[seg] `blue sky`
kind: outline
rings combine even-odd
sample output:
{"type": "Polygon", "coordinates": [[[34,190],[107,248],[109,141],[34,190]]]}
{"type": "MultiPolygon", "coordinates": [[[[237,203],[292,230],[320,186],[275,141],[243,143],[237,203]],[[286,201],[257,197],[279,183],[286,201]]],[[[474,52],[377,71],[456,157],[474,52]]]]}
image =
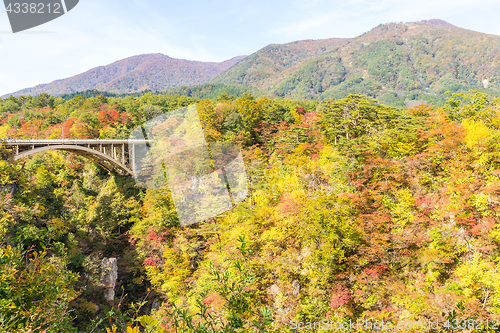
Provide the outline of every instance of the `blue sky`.
{"type": "Polygon", "coordinates": [[[445,20],[459,27],[492,34],[500,35],[500,0],[423,0],[419,1],[393,0],[372,1],[368,0],[290,0],[286,1],[260,0],[247,1],[239,0],[228,1],[216,0],[177,1],[129,0],[80,0],[79,4],[69,13],[53,21],[21,33],[12,34],[5,9],[0,8],[0,95],[36,85],[75,75],[100,65],[105,65],[130,56],[147,53],[162,53],[175,58],[205,61],[221,61],[240,55],[248,55],[271,43],[284,43],[304,39],[316,39],[338,37],[355,37],[382,23],[393,22],[406,22],[437,18],[445,20]]]}

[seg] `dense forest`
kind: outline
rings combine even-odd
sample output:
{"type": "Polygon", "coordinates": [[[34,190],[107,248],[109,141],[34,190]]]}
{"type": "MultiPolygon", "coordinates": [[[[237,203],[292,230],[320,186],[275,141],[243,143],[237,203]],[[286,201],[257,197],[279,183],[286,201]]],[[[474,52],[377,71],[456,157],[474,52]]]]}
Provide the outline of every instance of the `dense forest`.
{"type": "MultiPolygon", "coordinates": [[[[372,97],[357,94],[323,101],[259,98],[247,93],[237,98],[226,93],[212,99],[147,93],[141,96],[77,96],[67,100],[45,94],[0,99],[0,138],[125,138],[139,125],[159,115],[195,103],[208,142],[236,142],[242,150],[250,189],[246,200],[224,214],[187,227],[180,227],[169,190],[143,190],[129,177],[111,174],[100,166],[74,154],[52,151],[14,162],[9,148],[1,147],[0,176],[0,332],[300,332],[294,323],[345,322],[361,320],[379,322],[440,321],[440,329],[397,329],[393,332],[427,331],[432,332],[494,332],[500,325],[500,260],[498,248],[500,244],[500,100],[472,90],[467,93],[448,93],[445,106],[438,108],[422,105],[408,109],[385,106],[372,97]],[[117,263],[116,281],[108,282],[106,269],[111,261],[117,263]]],[[[347,331],[311,325],[309,332],[347,331]]],[[[372,332],[362,327],[357,332],[372,332]]]]}

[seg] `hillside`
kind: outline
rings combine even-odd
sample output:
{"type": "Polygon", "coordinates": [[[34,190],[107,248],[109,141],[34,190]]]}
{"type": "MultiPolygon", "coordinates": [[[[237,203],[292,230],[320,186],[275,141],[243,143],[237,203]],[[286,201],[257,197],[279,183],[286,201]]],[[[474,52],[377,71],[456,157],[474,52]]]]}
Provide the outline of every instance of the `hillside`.
{"type": "Polygon", "coordinates": [[[288,76],[299,68],[306,61],[333,50],[346,43],[349,39],[341,38],[331,38],[333,39],[315,40],[306,40],[283,44],[273,44],[269,45],[247,57],[234,66],[210,81],[212,83],[238,84],[252,86],[263,90],[267,90],[271,91],[273,86],[282,81],[288,76]]]}
{"type": "MultiPolygon", "coordinates": [[[[12,93],[13,96],[30,95],[37,95],[41,93],[48,93],[54,95],[67,94],[92,89],[117,93],[129,93],[147,90],[157,91],[176,87],[202,84],[231,67],[245,57],[239,56],[219,63],[195,61],[176,59],[158,53],[156,54],[147,54],[135,56],[120,60],[108,65],[97,67],[78,75],[46,84],[42,84],[12,93]]],[[[6,97],[12,95],[7,93],[6,97]]]]}
{"type": "Polygon", "coordinates": [[[355,38],[335,38],[319,40],[305,40],[284,44],[271,44],[246,57],[238,57],[219,63],[213,63],[176,59],[160,54],[140,55],[121,60],[106,66],[97,67],[79,75],[15,92],[14,96],[39,94],[45,92],[54,95],[69,94],[92,89],[116,93],[137,93],[145,91],[172,91],[190,96],[206,97],[213,93],[206,94],[207,86],[199,86],[207,83],[214,92],[229,86],[232,90],[252,91],[277,97],[321,100],[329,98],[342,98],[351,93],[362,93],[376,98],[388,105],[401,107],[406,106],[410,107],[424,102],[436,106],[442,106],[447,98],[446,91],[457,92],[473,89],[485,92],[492,96],[500,96],[500,37],[460,28],[438,19],[432,19],[418,22],[382,24],[355,38]]]}
{"type": "Polygon", "coordinates": [[[351,39],[333,40],[332,39],[268,46],[247,57],[240,63],[210,80],[211,83],[244,84],[258,88],[280,97],[323,99],[332,97],[341,98],[350,93],[361,93],[380,98],[387,103],[399,105],[414,100],[443,101],[443,93],[448,90],[455,91],[473,88],[485,91],[496,96],[500,87],[500,36],[486,34],[456,27],[444,21],[434,19],[417,22],[382,24],[362,35],[351,39]],[[316,54],[305,46],[315,48],[316,54]]]}
{"type": "MultiPolygon", "coordinates": [[[[162,333],[217,333],[221,332],[274,333],[376,332],[372,329],[344,330],[313,326],[309,329],[295,329],[298,322],[315,323],[384,322],[393,326],[383,332],[497,332],[500,318],[500,158],[500,100],[480,92],[452,95],[443,108],[420,106],[406,110],[389,107],[363,95],[350,95],[343,99],[322,101],[222,96],[216,100],[199,100],[190,96],[145,94],[141,96],[76,98],[67,101],[45,94],[0,100],[0,137],[12,138],[121,139],[163,114],[194,103],[212,152],[223,143],[236,142],[241,149],[248,186],[248,198],[223,213],[187,227],[181,227],[174,199],[176,189],[167,184],[168,189],[144,189],[130,177],[117,175],[73,152],[54,150],[36,153],[17,162],[4,144],[0,151],[0,332],[101,333],[149,332],[162,333]],[[430,329],[429,322],[455,327],[460,329],[430,329]],[[428,325],[412,331],[403,325],[417,322],[428,325]]],[[[190,189],[184,192],[188,201],[206,190],[217,178],[229,185],[224,169],[208,174],[193,168],[185,179],[190,179],[190,189]]],[[[198,151],[191,149],[187,155],[168,154],[163,171],[175,164],[203,166],[196,158],[198,151]]],[[[152,131],[163,134],[182,118],[171,118],[166,122],[159,121],[152,131]]]]}

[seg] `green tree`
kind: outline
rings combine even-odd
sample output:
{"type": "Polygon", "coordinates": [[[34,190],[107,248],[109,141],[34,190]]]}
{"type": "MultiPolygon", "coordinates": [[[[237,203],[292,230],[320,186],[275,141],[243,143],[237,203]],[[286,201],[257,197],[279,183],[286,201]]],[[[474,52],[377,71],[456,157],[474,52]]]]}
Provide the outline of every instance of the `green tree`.
{"type": "Polygon", "coordinates": [[[378,104],[376,100],[370,97],[362,95],[352,95],[352,94],[343,99],[337,100],[330,99],[324,101],[318,105],[318,112],[323,115],[322,126],[323,131],[329,142],[335,145],[344,145],[349,143],[349,141],[360,137],[369,133],[374,124],[377,119],[379,113],[383,107],[378,104]]]}

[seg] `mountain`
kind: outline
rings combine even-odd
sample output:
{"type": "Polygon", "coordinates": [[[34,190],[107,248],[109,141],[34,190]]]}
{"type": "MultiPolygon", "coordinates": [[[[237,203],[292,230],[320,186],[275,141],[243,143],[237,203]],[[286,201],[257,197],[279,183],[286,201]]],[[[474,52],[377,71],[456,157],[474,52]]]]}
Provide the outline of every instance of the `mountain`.
{"type": "Polygon", "coordinates": [[[444,99],[444,92],[473,89],[484,90],[493,95],[499,95],[500,87],[500,36],[486,34],[460,28],[438,19],[416,22],[382,24],[362,35],[351,39],[330,39],[298,42],[279,45],[270,45],[250,55],[231,68],[210,80],[209,83],[233,84],[242,84],[251,86],[280,97],[322,99],[332,97],[339,98],[351,93],[363,93],[380,99],[387,104],[402,104],[421,99],[432,102],[444,99]]]}
{"type": "Polygon", "coordinates": [[[190,95],[211,96],[230,86],[237,93],[257,91],[261,94],[286,98],[309,99],[341,98],[350,93],[361,93],[378,98],[380,102],[394,106],[411,106],[422,102],[441,106],[447,98],[446,91],[466,91],[473,89],[483,91],[492,96],[500,96],[500,36],[486,34],[457,27],[443,20],[431,19],[417,22],[382,24],[355,38],[336,38],[317,40],[305,40],[284,44],[271,44],[246,57],[238,57],[219,63],[213,63],[175,59],[161,54],[140,55],[121,60],[108,65],[95,68],[76,76],[16,92],[15,96],[45,92],[55,95],[75,93],[91,89],[116,93],[132,93],[146,90],[157,91],[168,91],[190,95]]]}
{"type": "Polygon", "coordinates": [[[245,58],[237,64],[210,81],[210,83],[237,84],[252,86],[259,89],[272,91],[272,87],[285,79],[299,68],[306,61],[338,48],[349,41],[349,39],[343,38],[331,38],[333,39],[315,40],[306,40],[283,44],[271,44],[245,58]]]}
{"type": "Polygon", "coordinates": [[[21,90],[5,96],[36,95],[43,92],[55,95],[67,94],[92,89],[117,93],[129,93],[150,90],[156,91],[183,86],[203,84],[211,78],[225,71],[240,61],[246,56],[239,56],[219,63],[215,62],[206,62],[177,59],[159,53],[134,56],[120,60],[108,65],[97,67],[78,75],[46,84],[41,84],[34,87],[21,90]]]}

